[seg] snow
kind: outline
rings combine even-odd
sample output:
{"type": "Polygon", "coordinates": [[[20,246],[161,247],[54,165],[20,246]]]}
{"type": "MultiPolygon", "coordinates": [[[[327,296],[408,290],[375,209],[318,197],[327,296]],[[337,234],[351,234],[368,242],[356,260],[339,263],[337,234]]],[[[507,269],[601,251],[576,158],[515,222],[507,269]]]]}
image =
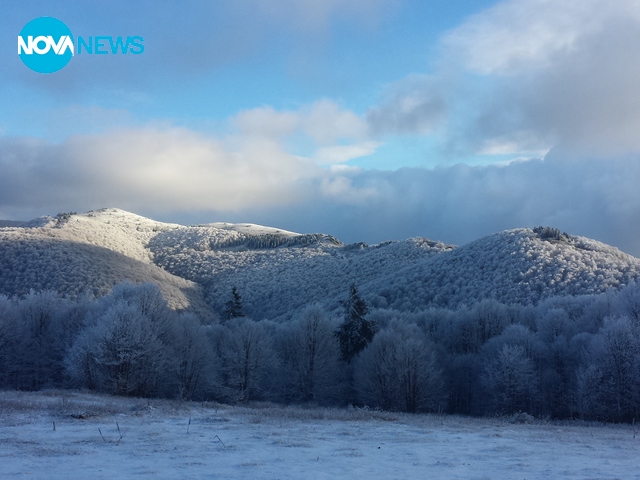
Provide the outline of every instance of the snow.
{"type": "Polygon", "coordinates": [[[255,224],[247,223],[237,224],[222,222],[216,222],[200,226],[211,227],[253,235],[276,234],[291,237],[301,235],[297,233],[285,230],[255,224]]]}
{"type": "Polygon", "coordinates": [[[198,310],[206,311],[205,302],[216,311],[221,311],[228,300],[231,287],[236,285],[243,298],[245,313],[255,320],[266,319],[286,321],[311,304],[319,303],[330,313],[338,313],[349,286],[354,281],[371,308],[414,312],[434,307],[454,309],[485,299],[493,299],[506,304],[537,304],[540,300],[555,296],[598,294],[620,287],[640,277],[640,260],[600,242],[570,235],[545,239],[528,228],[500,232],[459,247],[420,238],[371,245],[359,244],[346,245],[327,234],[304,234],[248,223],[218,223],[190,226],[158,222],[123,210],[109,208],[86,213],[41,218],[28,223],[22,228],[0,228],[0,280],[0,294],[23,295],[31,289],[50,288],[74,297],[85,288],[95,295],[105,294],[113,284],[126,279],[136,282],[153,281],[159,284],[175,309],[198,305],[198,310]],[[95,273],[88,278],[84,265],[93,265],[95,273]],[[67,258],[73,258],[78,268],[67,265],[67,258]],[[106,256],[113,259],[113,265],[102,259],[106,256]],[[119,255],[109,255],[102,248],[119,255]]]}
{"type": "Polygon", "coordinates": [[[251,407],[234,407],[215,404],[180,403],[157,400],[126,399],[69,392],[28,393],[0,392],[0,478],[15,477],[58,479],[81,478],[107,479],[118,478],[222,478],[227,479],[260,478],[268,479],[333,478],[365,479],[378,478],[489,479],[640,478],[640,458],[637,453],[640,442],[634,427],[627,425],[596,425],[581,423],[536,422],[532,424],[514,424],[505,419],[485,419],[432,415],[412,415],[369,411],[364,409],[311,409],[262,405],[251,407]]]}

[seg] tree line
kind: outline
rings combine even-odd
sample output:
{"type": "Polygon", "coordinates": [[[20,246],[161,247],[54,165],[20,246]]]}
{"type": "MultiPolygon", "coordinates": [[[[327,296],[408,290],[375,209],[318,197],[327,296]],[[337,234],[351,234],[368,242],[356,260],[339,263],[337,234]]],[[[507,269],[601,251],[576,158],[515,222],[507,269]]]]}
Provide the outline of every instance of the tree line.
{"type": "Polygon", "coordinates": [[[0,296],[0,387],[27,390],[50,388],[77,388],[119,395],[209,400],[231,403],[259,400],[326,405],[356,404],[388,410],[414,412],[433,411],[473,415],[513,414],[519,412],[551,418],[580,418],[630,423],[640,415],[640,287],[634,284],[602,295],[550,298],[536,305],[505,305],[489,299],[454,310],[433,308],[412,312],[379,309],[371,311],[353,284],[342,302],[343,318],[332,318],[319,305],[309,305],[290,322],[254,321],[243,316],[241,292],[234,287],[220,323],[204,324],[194,314],[171,311],[155,284],[117,284],[110,295],[95,300],[86,297],[70,300],[50,291],[32,292],[21,298],[0,296]]]}

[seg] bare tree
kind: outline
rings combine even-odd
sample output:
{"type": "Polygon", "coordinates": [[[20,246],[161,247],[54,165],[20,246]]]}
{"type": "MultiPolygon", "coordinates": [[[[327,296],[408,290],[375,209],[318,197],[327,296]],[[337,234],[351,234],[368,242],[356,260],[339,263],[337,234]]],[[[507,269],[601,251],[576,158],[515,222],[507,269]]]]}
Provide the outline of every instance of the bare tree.
{"type": "Polygon", "coordinates": [[[223,400],[238,402],[244,402],[259,398],[265,398],[269,385],[269,375],[276,365],[277,359],[273,350],[271,337],[262,323],[254,322],[248,319],[242,318],[227,321],[218,340],[217,349],[220,360],[219,372],[222,384],[221,394],[223,400]]]}
{"type": "Polygon", "coordinates": [[[283,354],[285,365],[285,398],[296,401],[324,403],[330,401],[337,401],[340,397],[342,386],[342,371],[340,361],[340,351],[338,342],[333,332],[334,327],[327,317],[324,311],[318,306],[313,306],[304,311],[300,318],[287,329],[283,343],[283,354]]]}
{"type": "Polygon", "coordinates": [[[211,378],[215,360],[212,347],[204,334],[204,328],[196,317],[186,314],[175,319],[173,333],[173,357],[172,362],[180,398],[187,400],[193,399],[197,392],[206,389],[206,385],[211,378]]]}

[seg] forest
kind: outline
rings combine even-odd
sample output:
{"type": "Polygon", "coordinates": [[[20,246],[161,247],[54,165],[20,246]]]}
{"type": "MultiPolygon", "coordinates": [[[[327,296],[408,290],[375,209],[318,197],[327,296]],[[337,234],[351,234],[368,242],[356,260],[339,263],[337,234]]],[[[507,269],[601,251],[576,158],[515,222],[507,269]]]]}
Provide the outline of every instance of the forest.
{"type": "Polygon", "coordinates": [[[0,296],[0,388],[32,391],[51,388],[70,388],[125,396],[212,400],[231,404],[263,401],[292,404],[345,406],[349,404],[390,411],[431,412],[471,415],[511,415],[522,412],[540,418],[633,422],[640,414],[640,287],[636,283],[600,294],[545,298],[535,305],[504,304],[492,299],[450,309],[433,307],[411,312],[371,307],[360,295],[355,284],[344,290],[341,315],[330,314],[319,304],[308,305],[290,321],[251,320],[243,315],[242,290],[229,287],[228,301],[219,322],[170,309],[159,288],[152,283],[134,284],[126,282],[116,285],[110,294],[96,299],[88,296],[66,297],[51,291],[33,291],[22,297],[0,296]]]}

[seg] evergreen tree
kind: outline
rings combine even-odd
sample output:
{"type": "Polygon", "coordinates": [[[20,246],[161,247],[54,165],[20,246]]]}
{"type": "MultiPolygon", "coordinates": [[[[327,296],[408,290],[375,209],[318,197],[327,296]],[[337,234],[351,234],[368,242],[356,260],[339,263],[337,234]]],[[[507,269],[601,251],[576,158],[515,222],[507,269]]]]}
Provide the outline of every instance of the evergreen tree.
{"type": "Polygon", "coordinates": [[[359,295],[355,283],[350,285],[350,291],[348,299],[342,303],[345,314],[344,321],[335,332],[340,344],[343,359],[348,362],[371,342],[376,332],[375,322],[366,320],[365,316],[368,312],[368,307],[365,301],[359,295]]]}
{"type": "Polygon", "coordinates": [[[232,296],[230,300],[225,304],[225,308],[223,314],[223,320],[229,320],[235,318],[240,318],[245,316],[243,312],[242,298],[238,291],[235,285],[232,289],[232,296]]]}

